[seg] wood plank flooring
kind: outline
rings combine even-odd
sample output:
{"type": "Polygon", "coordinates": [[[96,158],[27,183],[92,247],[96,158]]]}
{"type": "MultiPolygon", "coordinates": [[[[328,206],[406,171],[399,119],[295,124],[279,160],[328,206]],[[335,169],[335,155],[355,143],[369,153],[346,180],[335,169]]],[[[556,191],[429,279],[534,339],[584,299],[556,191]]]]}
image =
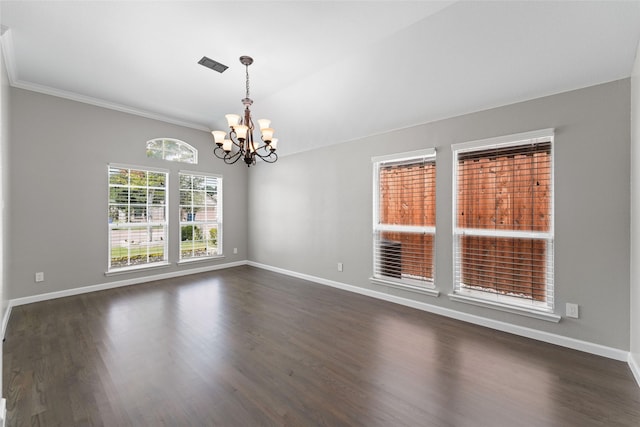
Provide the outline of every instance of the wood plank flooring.
{"type": "Polygon", "coordinates": [[[640,390],[626,364],[492,330],[247,266],[14,307],[4,343],[4,386],[10,426],[436,426],[564,426],[640,426],[640,390]]]}

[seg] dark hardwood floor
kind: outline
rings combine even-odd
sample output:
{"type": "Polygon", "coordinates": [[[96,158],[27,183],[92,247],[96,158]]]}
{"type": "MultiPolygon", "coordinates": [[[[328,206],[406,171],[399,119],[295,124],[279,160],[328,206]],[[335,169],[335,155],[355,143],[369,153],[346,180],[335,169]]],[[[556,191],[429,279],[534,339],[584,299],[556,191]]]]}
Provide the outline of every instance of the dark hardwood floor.
{"type": "Polygon", "coordinates": [[[241,267],[14,307],[4,343],[4,394],[7,398],[9,426],[397,426],[640,426],[640,390],[626,364],[476,326],[251,267],[241,267]]]}

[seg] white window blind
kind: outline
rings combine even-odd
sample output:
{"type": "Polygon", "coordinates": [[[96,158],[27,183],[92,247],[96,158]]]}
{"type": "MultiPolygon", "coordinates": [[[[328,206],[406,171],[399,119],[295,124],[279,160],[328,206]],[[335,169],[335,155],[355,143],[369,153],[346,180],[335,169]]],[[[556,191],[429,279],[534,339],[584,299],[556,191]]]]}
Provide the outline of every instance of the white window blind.
{"type": "Polygon", "coordinates": [[[108,272],[125,268],[143,267],[160,263],[167,263],[167,218],[166,213],[168,172],[111,165],[108,168],[109,203],[108,208],[109,242],[109,255],[108,272]]]}
{"type": "Polygon", "coordinates": [[[374,158],[374,228],[373,232],[374,262],[374,278],[406,285],[433,288],[434,284],[435,191],[435,150],[424,150],[419,152],[374,158]]]}
{"type": "Polygon", "coordinates": [[[180,188],[180,203],[179,207],[180,223],[180,260],[190,260],[222,255],[221,233],[222,213],[221,205],[222,195],[222,177],[218,176],[199,173],[179,172],[180,188]]]}
{"type": "Polygon", "coordinates": [[[453,146],[454,158],[454,294],[508,305],[553,311],[553,170],[552,153],[553,134],[549,132],[538,132],[503,138],[498,142],[490,140],[453,146]]]}

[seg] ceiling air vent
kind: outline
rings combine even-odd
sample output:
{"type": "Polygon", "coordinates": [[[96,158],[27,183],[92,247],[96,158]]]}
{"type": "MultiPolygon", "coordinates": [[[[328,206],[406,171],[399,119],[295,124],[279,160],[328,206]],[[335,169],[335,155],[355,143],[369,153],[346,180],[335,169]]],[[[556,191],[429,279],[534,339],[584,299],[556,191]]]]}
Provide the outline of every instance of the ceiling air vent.
{"type": "Polygon", "coordinates": [[[220,73],[224,72],[228,67],[205,56],[203,56],[201,60],[198,61],[198,63],[204,66],[220,73]]]}

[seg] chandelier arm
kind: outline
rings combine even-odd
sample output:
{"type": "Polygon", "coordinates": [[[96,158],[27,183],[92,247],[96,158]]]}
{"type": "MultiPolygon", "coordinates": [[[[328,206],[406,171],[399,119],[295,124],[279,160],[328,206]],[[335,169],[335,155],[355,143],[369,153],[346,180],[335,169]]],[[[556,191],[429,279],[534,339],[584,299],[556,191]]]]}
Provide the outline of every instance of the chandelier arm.
{"type": "Polygon", "coordinates": [[[237,147],[240,151],[243,151],[244,149],[244,144],[234,135],[232,138],[230,134],[230,139],[233,145],[237,147]]]}
{"type": "MultiPolygon", "coordinates": [[[[262,155],[256,151],[255,154],[262,160],[268,163],[274,163],[278,160],[278,156],[276,152],[274,151],[269,150],[267,155],[262,155]]],[[[266,145],[260,148],[263,149],[267,146],[266,145]]],[[[263,151],[267,152],[267,148],[263,151]]]]}
{"type": "Polygon", "coordinates": [[[223,159],[226,164],[234,164],[242,157],[238,151],[237,153],[236,153],[232,155],[227,154],[224,159],[223,159]]]}
{"type": "Polygon", "coordinates": [[[221,159],[227,164],[233,164],[237,162],[241,157],[241,153],[242,152],[238,151],[233,154],[232,155],[230,151],[228,153],[221,148],[219,147],[215,147],[214,150],[214,155],[220,159],[221,159]],[[219,152],[222,152],[222,155],[219,154],[219,152]]]}

